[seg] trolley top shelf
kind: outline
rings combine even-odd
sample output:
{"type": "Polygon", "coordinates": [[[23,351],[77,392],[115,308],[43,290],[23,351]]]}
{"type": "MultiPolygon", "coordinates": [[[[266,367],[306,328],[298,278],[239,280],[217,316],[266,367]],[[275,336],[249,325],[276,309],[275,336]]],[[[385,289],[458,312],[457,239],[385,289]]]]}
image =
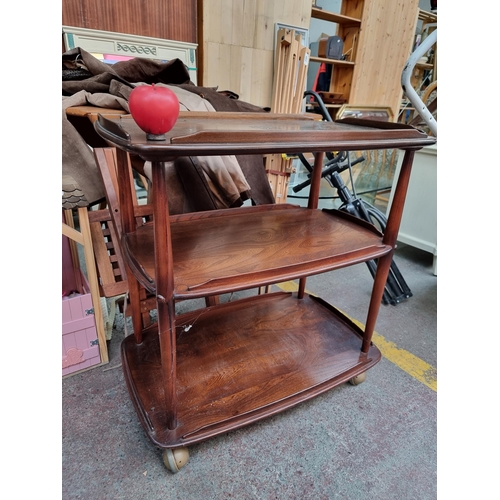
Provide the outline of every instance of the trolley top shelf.
{"type": "Polygon", "coordinates": [[[164,161],[181,156],[191,156],[237,154],[267,154],[288,152],[378,149],[393,148],[408,149],[419,148],[436,143],[436,139],[413,127],[397,123],[348,118],[334,122],[326,122],[297,117],[287,118],[282,115],[276,117],[269,113],[233,113],[218,117],[219,113],[197,113],[191,117],[187,115],[181,116],[163,141],[149,141],[130,115],[110,119],[100,115],[94,126],[97,133],[120,148],[150,161],[164,161]]]}

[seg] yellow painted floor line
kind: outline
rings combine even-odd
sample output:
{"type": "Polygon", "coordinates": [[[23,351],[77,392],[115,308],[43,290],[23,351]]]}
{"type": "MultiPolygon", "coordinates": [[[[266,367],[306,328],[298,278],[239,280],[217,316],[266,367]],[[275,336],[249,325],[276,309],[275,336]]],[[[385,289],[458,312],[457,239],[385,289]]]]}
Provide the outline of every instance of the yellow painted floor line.
{"type": "MultiPolygon", "coordinates": [[[[380,350],[384,358],[390,361],[417,380],[437,393],[437,370],[432,366],[406,350],[400,348],[394,343],[386,339],[375,331],[372,336],[372,341],[380,350]]],[[[298,290],[298,284],[293,281],[276,284],[282,290],[288,292],[294,292],[298,290]]],[[[364,330],[364,324],[355,319],[351,318],[341,311],[344,314],[362,329],[364,330]]],[[[309,295],[316,295],[313,293],[306,290],[309,295]]]]}

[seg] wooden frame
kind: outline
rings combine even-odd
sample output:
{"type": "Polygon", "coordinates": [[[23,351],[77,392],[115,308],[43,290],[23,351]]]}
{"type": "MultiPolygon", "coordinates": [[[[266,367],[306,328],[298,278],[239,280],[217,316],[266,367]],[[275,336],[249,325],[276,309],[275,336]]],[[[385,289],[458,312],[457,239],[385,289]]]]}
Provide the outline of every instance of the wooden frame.
{"type": "Polygon", "coordinates": [[[336,118],[341,119],[349,117],[385,121],[393,121],[394,115],[391,108],[386,106],[359,106],[348,104],[344,104],[339,110],[336,118]]]}
{"type": "Polygon", "coordinates": [[[88,278],[94,311],[94,314],[99,345],[99,349],[101,360],[101,364],[105,364],[109,362],[103,318],[100,299],[99,286],[97,279],[97,272],[95,264],[91,232],[88,214],[88,209],[85,207],[79,207],[77,211],[80,227],[80,231],[75,229],[72,218],[69,211],[65,211],[65,217],[66,223],[62,223],[62,234],[66,236],[71,240],[83,246],[85,262],[87,268],[88,278]]]}

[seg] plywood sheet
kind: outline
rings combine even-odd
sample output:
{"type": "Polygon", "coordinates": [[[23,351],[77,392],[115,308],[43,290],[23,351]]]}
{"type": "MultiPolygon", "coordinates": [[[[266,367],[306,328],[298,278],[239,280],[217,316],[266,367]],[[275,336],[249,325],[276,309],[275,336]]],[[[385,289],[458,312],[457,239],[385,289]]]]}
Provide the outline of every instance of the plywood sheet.
{"type": "Polygon", "coordinates": [[[242,100],[268,108],[271,104],[273,77],[275,22],[306,28],[310,26],[311,0],[278,0],[274,1],[264,0],[254,0],[242,2],[233,2],[229,0],[212,0],[203,2],[203,73],[200,85],[230,90],[238,94],[242,100]]]}
{"type": "Polygon", "coordinates": [[[349,103],[355,105],[390,106],[396,118],[397,117],[402,96],[401,75],[412,48],[418,13],[418,0],[398,0],[394,2],[387,2],[379,0],[366,0],[362,20],[362,26],[357,53],[356,64],[354,71],[352,88],[349,103]]]}

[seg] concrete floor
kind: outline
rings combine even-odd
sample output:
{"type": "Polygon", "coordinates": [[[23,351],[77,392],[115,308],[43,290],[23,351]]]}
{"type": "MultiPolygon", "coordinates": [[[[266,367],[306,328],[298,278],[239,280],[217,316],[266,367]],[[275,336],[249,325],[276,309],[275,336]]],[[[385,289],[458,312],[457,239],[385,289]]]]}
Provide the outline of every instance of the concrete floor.
{"type": "MultiPolygon", "coordinates": [[[[314,399],[261,422],[190,447],[190,462],[177,474],[170,473],[163,465],[161,451],[149,441],[138,420],[128,394],[119,362],[119,345],[124,335],[124,322],[121,314],[117,317],[112,339],[109,343],[110,363],[62,380],[62,496],[63,500],[210,499],[347,499],[420,500],[435,499],[437,495],[436,391],[412,369],[412,363],[428,364],[427,381],[435,381],[437,361],[437,297],[437,277],[432,274],[432,255],[407,246],[400,246],[396,253],[396,261],[414,296],[396,306],[382,305],[376,327],[378,342],[390,345],[395,356],[385,357],[368,372],[367,380],[359,386],[342,385],[314,399]]],[[[307,279],[307,289],[333,304],[352,318],[364,323],[373,281],[367,267],[363,264],[307,279]]]]}

